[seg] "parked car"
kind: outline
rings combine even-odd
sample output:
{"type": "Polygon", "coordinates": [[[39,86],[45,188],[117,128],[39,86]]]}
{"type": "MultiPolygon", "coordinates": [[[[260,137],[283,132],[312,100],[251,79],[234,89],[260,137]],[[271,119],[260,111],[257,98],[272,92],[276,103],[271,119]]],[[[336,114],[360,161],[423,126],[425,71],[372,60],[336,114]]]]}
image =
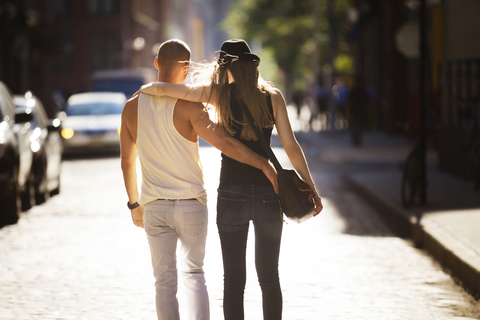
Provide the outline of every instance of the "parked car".
{"type": "Polygon", "coordinates": [[[88,92],[72,95],[68,100],[65,119],[62,123],[62,129],[61,134],[64,140],[64,153],[93,152],[119,152],[120,148],[119,137],[121,121],[121,114],[127,97],[122,93],[114,92],[88,92]]]}
{"type": "Polygon", "coordinates": [[[33,157],[33,153],[27,144],[29,138],[28,134],[27,125],[33,118],[32,114],[22,113],[16,113],[13,97],[7,86],[2,82],[0,82],[0,209],[0,224],[2,225],[15,223],[19,218],[21,210],[21,194],[27,194],[30,198],[31,186],[31,166],[33,157]]]}
{"type": "MultiPolygon", "coordinates": [[[[13,96],[17,114],[27,113],[33,116],[32,120],[27,123],[29,134],[28,146],[31,150],[33,154],[31,174],[31,187],[33,190],[35,204],[39,204],[44,202],[52,195],[58,194],[60,190],[60,176],[63,150],[62,141],[60,134],[60,119],[49,120],[43,105],[39,99],[30,92],[28,92],[22,96],[13,96]]],[[[29,206],[29,200],[25,195],[22,199],[22,208],[29,206]]]]}

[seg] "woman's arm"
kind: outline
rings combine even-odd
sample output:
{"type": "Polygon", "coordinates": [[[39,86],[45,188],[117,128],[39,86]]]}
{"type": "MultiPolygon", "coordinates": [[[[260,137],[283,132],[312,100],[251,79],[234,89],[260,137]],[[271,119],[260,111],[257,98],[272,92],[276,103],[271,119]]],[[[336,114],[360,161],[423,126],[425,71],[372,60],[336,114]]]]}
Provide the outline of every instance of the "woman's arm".
{"type": "Polygon", "coordinates": [[[303,152],[294,135],[288,117],[285,101],[280,91],[276,89],[276,93],[272,95],[272,103],[274,112],[275,124],[278,134],[289,159],[293,166],[300,176],[310,187],[314,191],[315,215],[319,213],[323,208],[321,201],[321,199],[316,191],[314,183],[303,152]]]}
{"type": "Polygon", "coordinates": [[[210,103],[209,99],[212,99],[210,86],[191,86],[183,84],[176,84],[164,82],[153,82],[142,86],[137,93],[142,93],[150,95],[163,96],[168,96],[179,99],[195,102],[201,102],[210,103]]]}

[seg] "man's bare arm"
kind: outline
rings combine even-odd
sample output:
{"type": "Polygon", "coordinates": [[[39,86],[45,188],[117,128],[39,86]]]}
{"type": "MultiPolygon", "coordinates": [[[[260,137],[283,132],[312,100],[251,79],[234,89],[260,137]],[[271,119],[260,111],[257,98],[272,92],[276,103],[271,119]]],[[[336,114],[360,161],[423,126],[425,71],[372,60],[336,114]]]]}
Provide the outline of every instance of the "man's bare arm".
{"type": "Polygon", "coordinates": [[[216,124],[211,121],[208,115],[208,111],[199,103],[192,104],[189,108],[190,121],[196,133],[199,136],[224,153],[228,156],[238,161],[262,170],[273,186],[278,194],[277,178],[276,171],[267,159],[257,154],[240,142],[224,133],[216,124]]]}
{"type": "MultiPolygon", "coordinates": [[[[120,135],[121,157],[121,166],[123,174],[124,182],[128,197],[129,204],[132,204],[138,201],[139,195],[137,185],[136,162],[137,153],[138,153],[135,142],[136,134],[136,127],[138,102],[138,98],[128,101],[123,109],[120,135]]],[[[135,225],[143,228],[143,207],[141,206],[132,210],[131,209],[132,219],[135,225]]]]}

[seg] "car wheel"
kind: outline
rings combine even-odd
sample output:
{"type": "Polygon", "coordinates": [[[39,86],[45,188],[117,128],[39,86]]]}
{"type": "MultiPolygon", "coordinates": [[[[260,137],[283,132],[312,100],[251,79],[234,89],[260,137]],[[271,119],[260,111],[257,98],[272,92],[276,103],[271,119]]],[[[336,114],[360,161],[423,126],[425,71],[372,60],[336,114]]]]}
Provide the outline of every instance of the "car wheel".
{"type": "Polygon", "coordinates": [[[38,170],[38,174],[40,175],[40,179],[38,184],[35,189],[35,202],[37,205],[46,202],[48,199],[50,194],[47,187],[46,165],[46,161],[42,161],[39,165],[38,170]]]}
{"type": "Polygon", "coordinates": [[[35,193],[35,203],[38,205],[46,202],[49,198],[50,194],[45,185],[45,187],[37,189],[35,193]]]}
{"type": "Polygon", "coordinates": [[[50,196],[54,196],[59,194],[60,192],[60,176],[58,176],[57,179],[57,187],[50,192],[50,196]]]}
{"type": "Polygon", "coordinates": [[[18,184],[18,168],[14,168],[14,178],[10,184],[6,186],[6,190],[0,196],[0,203],[2,203],[3,208],[3,212],[0,216],[0,223],[3,227],[3,225],[15,224],[18,220],[20,216],[21,210],[21,201],[20,192],[18,184]]]}
{"type": "Polygon", "coordinates": [[[35,197],[34,174],[32,169],[30,173],[24,189],[21,193],[21,207],[22,211],[26,211],[33,207],[36,202],[35,197]]]}

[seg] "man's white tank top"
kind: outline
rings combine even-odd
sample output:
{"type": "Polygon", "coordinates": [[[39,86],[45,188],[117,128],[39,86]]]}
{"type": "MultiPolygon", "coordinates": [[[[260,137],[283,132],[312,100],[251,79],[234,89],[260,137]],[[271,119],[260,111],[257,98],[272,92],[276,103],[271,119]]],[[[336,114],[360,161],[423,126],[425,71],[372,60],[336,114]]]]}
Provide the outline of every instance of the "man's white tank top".
{"type": "Polygon", "coordinates": [[[142,174],[142,183],[139,203],[144,205],[157,199],[188,199],[195,198],[204,204],[206,203],[206,193],[202,168],[199,156],[199,149],[198,142],[192,142],[181,135],[174,126],[173,115],[177,99],[165,96],[159,97],[140,94],[138,102],[138,120],[136,145],[139,152],[142,174]]]}

